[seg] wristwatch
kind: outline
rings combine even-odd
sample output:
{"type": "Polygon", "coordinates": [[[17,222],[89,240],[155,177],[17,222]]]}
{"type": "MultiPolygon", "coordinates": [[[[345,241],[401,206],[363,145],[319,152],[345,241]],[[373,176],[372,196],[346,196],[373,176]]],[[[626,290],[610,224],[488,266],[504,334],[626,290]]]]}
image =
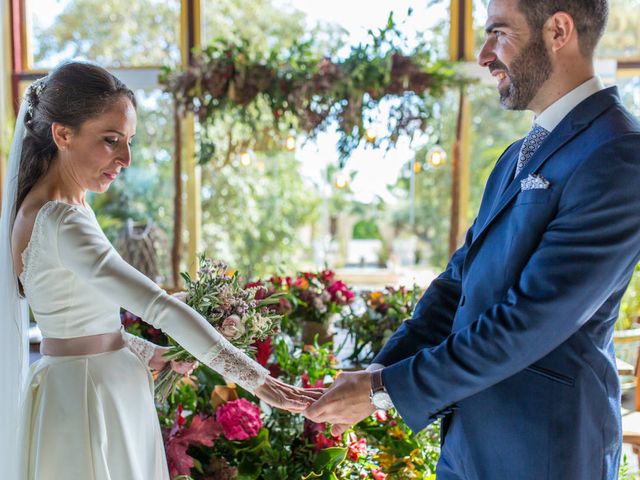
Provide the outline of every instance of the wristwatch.
{"type": "Polygon", "coordinates": [[[386,411],[391,410],[394,406],[390,396],[383,385],[382,374],[382,369],[379,369],[372,372],[371,377],[371,392],[370,397],[372,405],[377,409],[386,411]]]}

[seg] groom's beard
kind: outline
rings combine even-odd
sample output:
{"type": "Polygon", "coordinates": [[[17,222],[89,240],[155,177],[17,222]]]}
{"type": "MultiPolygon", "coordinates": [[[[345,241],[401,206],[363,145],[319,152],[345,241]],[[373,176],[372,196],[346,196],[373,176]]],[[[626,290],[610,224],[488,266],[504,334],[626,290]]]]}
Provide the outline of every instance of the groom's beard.
{"type": "Polygon", "coordinates": [[[550,77],[553,71],[552,63],[544,44],[541,34],[529,42],[522,50],[519,56],[514,59],[509,69],[501,62],[497,60],[489,65],[490,72],[497,69],[505,71],[509,78],[509,85],[499,91],[501,105],[508,110],[526,110],[541,87],[550,77]]]}

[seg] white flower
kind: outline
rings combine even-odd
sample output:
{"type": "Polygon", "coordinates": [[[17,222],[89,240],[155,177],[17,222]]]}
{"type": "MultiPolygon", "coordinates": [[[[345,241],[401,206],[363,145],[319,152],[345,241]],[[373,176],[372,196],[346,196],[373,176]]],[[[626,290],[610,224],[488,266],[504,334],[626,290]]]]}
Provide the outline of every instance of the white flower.
{"type": "Polygon", "coordinates": [[[235,315],[229,315],[223,322],[220,328],[220,332],[223,336],[229,340],[237,339],[243,334],[245,330],[241,320],[239,316],[235,315]]]}
{"type": "Polygon", "coordinates": [[[325,313],[327,310],[327,306],[325,305],[320,297],[314,297],[313,300],[313,307],[320,313],[325,313]]]}

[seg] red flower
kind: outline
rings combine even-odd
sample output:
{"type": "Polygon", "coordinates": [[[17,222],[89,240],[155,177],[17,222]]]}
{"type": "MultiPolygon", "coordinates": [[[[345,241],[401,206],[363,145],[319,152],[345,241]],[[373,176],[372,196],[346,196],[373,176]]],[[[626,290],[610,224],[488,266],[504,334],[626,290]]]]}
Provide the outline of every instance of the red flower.
{"type": "Polygon", "coordinates": [[[333,447],[337,444],[337,439],[327,437],[324,433],[320,433],[315,437],[313,441],[317,451],[333,447]]]}
{"type": "Polygon", "coordinates": [[[269,371],[271,376],[275,378],[279,378],[282,373],[282,370],[279,364],[275,363],[273,363],[267,367],[269,371]]]}
{"type": "Polygon", "coordinates": [[[269,337],[264,340],[255,342],[254,345],[257,349],[256,354],[256,360],[261,366],[266,366],[270,356],[273,350],[272,343],[272,339],[269,337]]]}
{"type": "Polygon", "coordinates": [[[366,442],[366,438],[357,439],[354,434],[350,434],[349,438],[350,442],[348,446],[348,458],[354,461],[358,461],[359,457],[367,455],[366,442]]]}
{"type": "Polygon", "coordinates": [[[259,288],[255,293],[255,300],[258,301],[262,300],[270,296],[272,292],[269,292],[267,289],[263,288],[259,288]]]}
{"type": "Polygon", "coordinates": [[[216,409],[216,418],[221,427],[226,438],[230,440],[246,440],[256,436],[262,427],[262,421],[260,417],[260,410],[258,406],[241,397],[240,399],[225,403],[216,409]]]}
{"type": "Polygon", "coordinates": [[[261,287],[263,286],[263,282],[261,281],[256,281],[254,282],[250,282],[245,285],[245,289],[253,288],[257,287],[261,287]]]}
{"type": "Polygon", "coordinates": [[[293,308],[290,302],[285,298],[280,298],[276,309],[279,314],[284,315],[291,313],[293,309],[293,308]]]}
{"type": "Polygon", "coordinates": [[[345,283],[339,280],[338,280],[329,285],[327,290],[330,294],[333,301],[339,304],[346,304],[350,302],[355,296],[353,292],[351,292],[345,283]]]}
{"type": "Polygon", "coordinates": [[[307,437],[313,439],[318,435],[325,432],[327,427],[325,423],[317,423],[305,418],[304,421],[304,425],[303,434],[307,437]]]}
{"type": "Polygon", "coordinates": [[[332,282],[335,276],[334,272],[330,270],[323,270],[321,273],[321,278],[323,282],[324,283],[328,283],[332,282]]]}
{"type": "Polygon", "coordinates": [[[176,419],[175,422],[178,427],[182,426],[186,423],[186,419],[184,413],[183,408],[181,403],[179,403],[177,409],[176,419]]]}
{"type": "Polygon", "coordinates": [[[323,379],[318,379],[314,382],[313,386],[310,382],[309,376],[307,372],[305,371],[301,376],[302,383],[304,388],[322,388],[324,387],[324,383],[323,379]]]}
{"type": "Polygon", "coordinates": [[[377,421],[383,423],[387,421],[388,420],[388,416],[386,411],[382,410],[377,410],[375,413],[375,414],[377,421]]]}
{"type": "Polygon", "coordinates": [[[220,436],[221,432],[220,427],[212,417],[198,416],[194,417],[190,426],[185,428],[183,426],[186,421],[182,415],[182,407],[179,406],[177,415],[174,425],[168,434],[165,443],[165,448],[168,465],[171,478],[181,475],[190,475],[194,464],[193,458],[186,453],[190,445],[202,445],[211,447],[216,439],[220,436]]]}
{"type": "Polygon", "coordinates": [[[123,311],[121,315],[121,320],[123,325],[125,329],[129,328],[132,324],[140,323],[141,319],[138,317],[127,311],[123,311]]]}

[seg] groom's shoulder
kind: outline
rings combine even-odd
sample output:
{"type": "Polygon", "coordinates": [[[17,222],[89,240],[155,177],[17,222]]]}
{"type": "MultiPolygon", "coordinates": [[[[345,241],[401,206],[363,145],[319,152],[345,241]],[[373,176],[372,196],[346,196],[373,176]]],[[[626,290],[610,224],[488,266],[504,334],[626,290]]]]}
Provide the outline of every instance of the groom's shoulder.
{"type": "Polygon", "coordinates": [[[630,134],[636,134],[640,133],[640,120],[632,113],[620,102],[616,100],[606,112],[595,120],[591,128],[599,130],[607,137],[611,139],[619,137],[624,137],[630,134]]]}

